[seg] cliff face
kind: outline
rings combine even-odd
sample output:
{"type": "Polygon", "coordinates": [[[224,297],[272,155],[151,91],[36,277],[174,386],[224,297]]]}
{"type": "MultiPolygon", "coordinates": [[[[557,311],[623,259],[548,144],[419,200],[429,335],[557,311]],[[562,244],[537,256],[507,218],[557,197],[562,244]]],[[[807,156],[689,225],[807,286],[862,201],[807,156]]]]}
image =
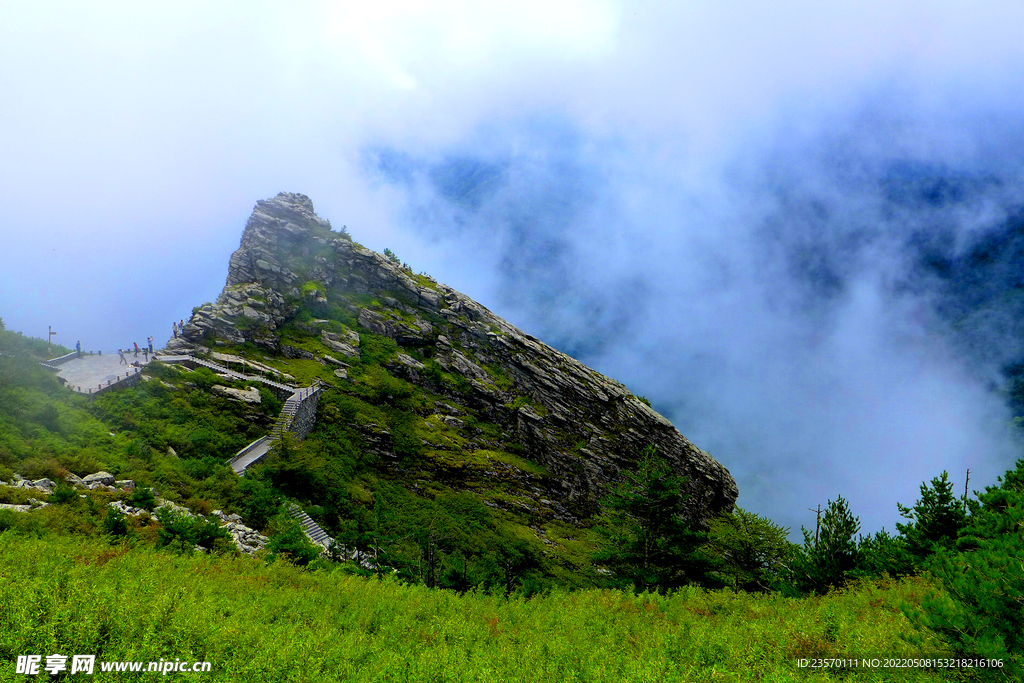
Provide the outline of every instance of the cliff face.
{"type": "MultiPolygon", "coordinates": [[[[691,484],[690,512],[701,519],[732,505],[738,495],[734,480],[724,467],[681,435],[669,422],[620,384],[519,330],[468,297],[353,242],[347,234],[332,232],[328,222],[316,216],[308,196],[283,192],[275,198],[258,202],[245,228],[240,247],[231,257],[226,286],[216,303],[200,307],[186,325],[179,347],[217,344],[259,349],[272,357],[314,360],[330,370],[334,390],[346,392],[351,366],[368,352],[363,346],[378,337],[388,337],[398,345],[382,363],[389,373],[427,391],[433,399],[419,411],[421,420],[433,415],[441,428],[455,431],[464,449],[512,447],[547,473],[524,484],[522,494],[557,518],[573,522],[596,511],[596,502],[623,468],[631,468],[643,448],[652,443],[691,484]]],[[[362,425],[367,448],[386,458],[395,456],[389,433],[375,425],[362,425]]]]}

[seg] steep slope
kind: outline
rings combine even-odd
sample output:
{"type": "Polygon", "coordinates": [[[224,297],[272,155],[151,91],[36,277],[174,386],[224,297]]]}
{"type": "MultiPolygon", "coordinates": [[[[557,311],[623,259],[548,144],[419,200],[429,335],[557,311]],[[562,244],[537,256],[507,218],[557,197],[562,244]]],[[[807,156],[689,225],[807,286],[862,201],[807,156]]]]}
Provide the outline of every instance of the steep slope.
{"type": "Polygon", "coordinates": [[[321,417],[357,430],[363,448],[399,468],[415,469],[427,488],[431,479],[442,479],[471,491],[475,479],[502,478],[513,480],[508,503],[573,523],[597,511],[597,501],[623,469],[632,467],[644,447],[653,444],[689,482],[691,515],[703,519],[733,504],[738,494],[735,482],[724,467],[681,435],[671,424],[623,386],[522,332],[468,297],[385,256],[358,245],[315,214],[308,196],[283,192],[275,198],[258,202],[246,225],[239,248],[231,257],[226,286],[216,302],[196,308],[181,337],[168,343],[171,349],[200,351],[214,347],[267,362],[302,379],[318,377],[328,381],[335,396],[350,396],[355,401],[324,401],[321,417]]]}

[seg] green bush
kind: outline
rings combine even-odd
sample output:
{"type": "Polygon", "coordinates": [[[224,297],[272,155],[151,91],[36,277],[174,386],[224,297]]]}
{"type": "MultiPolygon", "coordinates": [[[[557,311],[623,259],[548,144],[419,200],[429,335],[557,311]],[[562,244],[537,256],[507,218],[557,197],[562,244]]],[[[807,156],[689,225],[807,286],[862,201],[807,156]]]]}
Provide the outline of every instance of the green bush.
{"type": "Polygon", "coordinates": [[[72,502],[76,502],[80,501],[76,488],[60,483],[48,497],[48,502],[52,504],[64,504],[72,502]]]}
{"type": "Polygon", "coordinates": [[[117,509],[109,508],[103,520],[103,528],[106,533],[115,536],[124,536],[128,534],[129,530],[128,518],[117,509]]]}
{"type": "Polygon", "coordinates": [[[17,525],[17,519],[16,514],[14,511],[6,509],[0,509],[0,532],[15,528],[17,525]]]}
{"type": "Polygon", "coordinates": [[[265,529],[269,521],[279,510],[281,503],[281,498],[269,483],[261,478],[255,472],[249,472],[238,485],[238,492],[242,497],[243,515],[248,526],[260,530],[265,529]]]}
{"type": "Polygon", "coordinates": [[[162,526],[158,535],[158,544],[162,547],[169,547],[179,552],[188,553],[192,552],[196,546],[211,550],[217,550],[225,548],[230,541],[228,532],[220,526],[201,517],[191,517],[185,514],[177,512],[170,508],[165,507],[157,510],[157,518],[162,526]]]}
{"type": "Polygon", "coordinates": [[[900,577],[915,573],[918,569],[919,559],[911,552],[905,537],[901,535],[890,535],[884,529],[860,540],[858,548],[859,555],[857,569],[852,575],[864,577],[878,577],[886,574],[892,577],[900,577]]]}
{"type": "Polygon", "coordinates": [[[273,560],[280,557],[301,566],[307,565],[318,558],[320,554],[320,549],[313,545],[304,534],[298,521],[291,517],[282,514],[275,518],[267,547],[270,552],[268,559],[273,560]]]}
{"type": "Polygon", "coordinates": [[[128,499],[128,501],[132,506],[150,511],[154,510],[156,506],[156,500],[152,489],[147,487],[141,487],[136,489],[128,499]]]}

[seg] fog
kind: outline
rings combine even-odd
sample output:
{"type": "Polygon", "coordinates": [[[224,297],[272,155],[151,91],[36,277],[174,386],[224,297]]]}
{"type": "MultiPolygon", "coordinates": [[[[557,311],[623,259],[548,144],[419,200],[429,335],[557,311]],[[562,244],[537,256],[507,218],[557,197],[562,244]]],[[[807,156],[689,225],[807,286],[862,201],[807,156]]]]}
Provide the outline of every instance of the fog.
{"type": "MultiPolygon", "coordinates": [[[[166,340],[171,323],[218,295],[251,205],[282,190],[308,194],[319,213],[372,249],[390,248],[411,265],[466,293],[525,330],[628,385],[732,471],[740,488],[739,504],[794,529],[815,523],[810,508],[843,494],[867,531],[894,527],[897,501],[910,505],[920,483],[947,469],[959,487],[970,467],[972,489],[989,484],[1021,454],[1010,438],[999,370],[1022,357],[1016,309],[992,305],[978,284],[951,278],[930,266],[936,253],[954,261],[1020,218],[1024,185],[1022,107],[1024,49],[1015,33],[1024,11],[1011,3],[808,3],[717,3],[708,7],[582,1],[485,10],[476,3],[289,3],[287,9],[248,4],[177,4],[171,13],[119,4],[5,6],[0,12],[0,123],[3,136],[0,313],[8,327],[41,337],[52,324],[59,343],[109,351],[152,335],[166,340]]],[[[1007,288],[1017,287],[1012,262],[999,276],[1007,288]]]]}

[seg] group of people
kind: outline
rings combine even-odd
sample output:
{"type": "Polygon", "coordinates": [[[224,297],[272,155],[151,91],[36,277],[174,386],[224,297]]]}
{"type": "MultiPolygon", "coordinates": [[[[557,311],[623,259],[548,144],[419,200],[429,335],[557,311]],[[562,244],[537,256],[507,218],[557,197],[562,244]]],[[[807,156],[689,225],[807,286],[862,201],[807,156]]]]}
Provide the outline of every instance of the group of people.
{"type": "MultiPolygon", "coordinates": [[[[143,353],[145,361],[148,362],[151,354],[154,354],[154,337],[150,335],[147,339],[147,346],[141,347],[135,342],[133,342],[134,352],[134,356],[136,359],[141,351],[143,353]]],[[[184,319],[171,323],[175,340],[179,337],[179,332],[183,332],[184,326],[184,319]]],[[[122,364],[129,365],[125,353],[132,353],[132,349],[120,349],[119,347],[118,352],[122,364]]],[[[81,357],[81,341],[76,343],[76,351],[78,356],[81,357]]]]}
{"type": "MultiPolygon", "coordinates": [[[[140,350],[144,355],[144,360],[148,363],[150,354],[154,353],[153,347],[154,337],[150,335],[147,339],[148,346],[140,348],[137,342],[133,342],[134,350],[134,357],[138,357],[140,350]]],[[[119,347],[118,352],[122,364],[129,364],[126,358],[125,354],[131,351],[131,349],[120,349],[119,347]]]]}

